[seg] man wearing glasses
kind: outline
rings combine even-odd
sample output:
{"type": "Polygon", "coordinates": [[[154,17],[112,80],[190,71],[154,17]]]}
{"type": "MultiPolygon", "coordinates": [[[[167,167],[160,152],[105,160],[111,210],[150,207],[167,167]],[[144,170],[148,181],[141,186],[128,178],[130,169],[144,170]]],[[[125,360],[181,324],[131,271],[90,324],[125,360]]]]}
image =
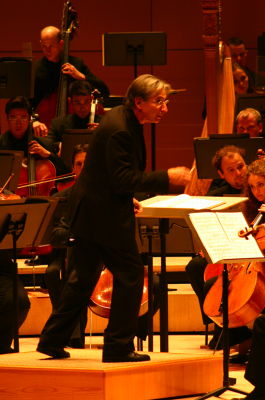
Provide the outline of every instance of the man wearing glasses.
{"type": "Polygon", "coordinates": [[[145,172],[146,160],[143,126],[147,123],[159,123],[168,110],[167,105],[171,87],[168,83],[152,75],[146,74],[136,78],[128,88],[124,105],[115,107],[104,115],[91,141],[83,169],[75,185],[70,200],[70,227],[75,243],[69,250],[68,264],[70,272],[62,293],[59,304],[48,320],[43,330],[37,350],[54,358],[66,358],[70,356],[64,349],[70,337],[83,305],[87,304],[98,278],[100,265],[104,264],[112,272],[114,279],[110,316],[108,325],[104,333],[103,362],[130,362],[149,361],[149,355],[134,352],[134,338],[137,332],[138,316],[143,289],[144,267],[137,246],[135,236],[135,214],[141,211],[141,204],[134,198],[135,192],[167,193],[180,185],[185,185],[190,179],[189,170],[185,167],[177,167],[162,171],[145,172]]]}
{"type": "Polygon", "coordinates": [[[70,105],[72,112],[66,116],[54,118],[51,122],[51,125],[46,139],[49,144],[51,144],[54,153],[58,153],[60,145],[63,141],[63,136],[66,129],[88,129],[88,132],[93,132],[98,126],[100,119],[100,115],[96,112],[94,116],[93,121],[90,122],[91,113],[92,89],[91,85],[86,81],[76,80],[70,84],[69,89],[70,105]]]}
{"type": "MultiPolygon", "coordinates": [[[[68,77],[70,82],[74,80],[85,80],[89,82],[93,89],[98,89],[104,98],[109,95],[109,90],[106,84],[92,73],[81,58],[75,57],[70,55],[68,63],[63,64],[63,50],[64,42],[62,39],[60,30],[54,26],[47,26],[41,30],[40,37],[40,41],[43,57],[36,62],[34,96],[32,103],[34,110],[36,110],[39,115],[39,129],[44,135],[47,134],[47,128],[49,128],[51,119],[55,117],[56,94],[59,86],[60,78],[61,73],[68,77]]],[[[34,129],[37,129],[37,123],[34,124],[34,129]]]]}
{"type": "Polygon", "coordinates": [[[45,138],[33,136],[33,132],[31,126],[31,118],[32,112],[30,103],[24,96],[18,96],[10,99],[6,104],[5,111],[8,124],[8,130],[0,136],[0,149],[5,150],[14,150],[23,151],[26,158],[29,153],[36,156],[41,159],[48,159],[53,163],[56,169],[57,175],[69,172],[60,158],[52,152],[52,149],[45,138]],[[28,139],[32,136],[32,140],[28,139]]]}

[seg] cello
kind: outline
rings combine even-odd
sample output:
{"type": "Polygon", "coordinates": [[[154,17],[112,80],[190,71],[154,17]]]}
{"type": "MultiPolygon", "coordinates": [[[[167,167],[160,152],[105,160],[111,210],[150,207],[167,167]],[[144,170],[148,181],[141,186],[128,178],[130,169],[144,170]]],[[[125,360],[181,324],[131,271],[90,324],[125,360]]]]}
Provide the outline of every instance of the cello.
{"type": "MultiPolygon", "coordinates": [[[[245,263],[232,264],[228,265],[229,284],[228,291],[228,310],[229,328],[244,326],[253,321],[262,311],[265,305],[265,263],[261,262],[243,262],[245,263]]],[[[217,325],[222,326],[223,322],[222,303],[222,282],[223,278],[220,274],[207,294],[204,303],[204,311],[217,325]]],[[[253,234],[263,254],[265,250],[265,225],[263,224],[238,232],[239,237],[246,237],[250,234],[253,234]]]]}
{"type": "MultiPolygon", "coordinates": [[[[25,185],[25,187],[20,189],[18,188],[15,193],[22,197],[35,196],[37,195],[42,196],[49,196],[51,189],[54,185],[54,181],[53,180],[56,176],[56,171],[55,167],[52,162],[46,159],[36,159],[34,155],[28,150],[27,157],[23,160],[19,178],[19,185],[21,186],[25,185]],[[38,186],[32,184],[35,180],[39,181],[43,181],[49,180],[49,182],[43,184],[38,186]]],[[[28,146],[32,143],[33,137],[33,130],[31,122],[28,129],[28,146]]]]}
{"type": "MultiPolygon", "coordinates": [[[[102,272],[91,296],[89,302],[89,307],[95,314],[105,318],[109,318],[111,305],[111,301],[113,288],[113,277],[111,272],[107,268],[103,268],[102,272]]],[[[144,271],[144,275],[143,296],[142,294],[141,304],[139,312],[140,317],[148,311],[148,277],[147,268],[145,267],[144,271]]]]}

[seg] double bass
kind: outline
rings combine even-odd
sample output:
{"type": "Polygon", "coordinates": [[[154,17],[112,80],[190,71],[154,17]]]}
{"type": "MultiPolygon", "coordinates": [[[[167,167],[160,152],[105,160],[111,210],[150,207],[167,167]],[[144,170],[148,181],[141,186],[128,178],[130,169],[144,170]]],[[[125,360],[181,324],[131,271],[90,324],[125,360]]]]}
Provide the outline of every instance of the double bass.
{"type": "MultiPolygon", "coordinates": [[[[67,114],[68,106],[67,98],[68,88],[68,79],[67,75],[63,74],[61,69],[60,73],[58,85],[54,91],[42,99],[37,106],[36,111],[38,115],[40,120],[48,126],[50,125],[51,120],[55,117],[64,116],[67,114]]],[[[61,38],[63,41],[63,45],[62,58],[60,64],[62,66],[69,62],[69,52],[70,42],[72,39],[74,34],[78,27],[77,13],[73,7],[70,1],[65,1],[63,9],[63,14],[61,26],[61,38]]]]}

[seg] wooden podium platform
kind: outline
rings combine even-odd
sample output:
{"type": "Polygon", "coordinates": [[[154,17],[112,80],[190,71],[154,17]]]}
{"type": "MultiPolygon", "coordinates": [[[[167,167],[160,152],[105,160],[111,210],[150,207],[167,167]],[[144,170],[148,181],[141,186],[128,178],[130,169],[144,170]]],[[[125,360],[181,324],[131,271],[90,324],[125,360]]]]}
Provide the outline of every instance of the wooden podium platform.
{"type": "Polygon", "coordinates": [[[222,384],[222,354],[213,355],[211,351],[205,351],[198,355],[178,353],[150,353],[151,361],[136,363],[101,363],[101,350],[95,349],[88,349],[78,350],[70,349],[71,359],[57,360],[50,359],[39,353],[31,351],[0,356],[0,398],[4,400],[120,400],[142,400],[161,399],[176,396],[194,395],[211,391],[222,384]]]}

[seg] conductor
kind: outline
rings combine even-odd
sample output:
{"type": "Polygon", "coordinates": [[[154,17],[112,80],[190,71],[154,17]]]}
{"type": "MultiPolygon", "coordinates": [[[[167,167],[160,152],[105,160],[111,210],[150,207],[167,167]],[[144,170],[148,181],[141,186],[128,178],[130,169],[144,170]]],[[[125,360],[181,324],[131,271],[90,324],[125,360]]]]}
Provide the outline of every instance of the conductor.
{"type": "Polygon", "coordinates": [[[75,185],[69,202],[70,208],[71,233],[75,244],[69,248],[68,259],[69,277],[65,285],[58,305],[49,318],[42,332],[37,350],[54,358],[66,358],[71,355],[64,349],[79,318],[81,309],[89,300],[103,264],[112,272],[114,278],[111,308],[109,322],[104,333],[103,362],[134,362],[150,360],[150,355],[134,352],[134,339],[137,330],[138,316],[143,289],[144,267],[138,251],[135,236],[135,208],[139,211],[141,206],[134,197],[135,192],[167,193],[188,182],[190,178],[189,170],[185,167],[177,167],[162,171],[145,172],[146,158],[143,125],[147,123],[159,123],[168,110],[168,99],[171,89],[170,84],[152,75],[144,74],[136,78],[128,88],[125,100],[125,104],[114,108],[104,115],[89,147],[83,169],[75,185]]]}

